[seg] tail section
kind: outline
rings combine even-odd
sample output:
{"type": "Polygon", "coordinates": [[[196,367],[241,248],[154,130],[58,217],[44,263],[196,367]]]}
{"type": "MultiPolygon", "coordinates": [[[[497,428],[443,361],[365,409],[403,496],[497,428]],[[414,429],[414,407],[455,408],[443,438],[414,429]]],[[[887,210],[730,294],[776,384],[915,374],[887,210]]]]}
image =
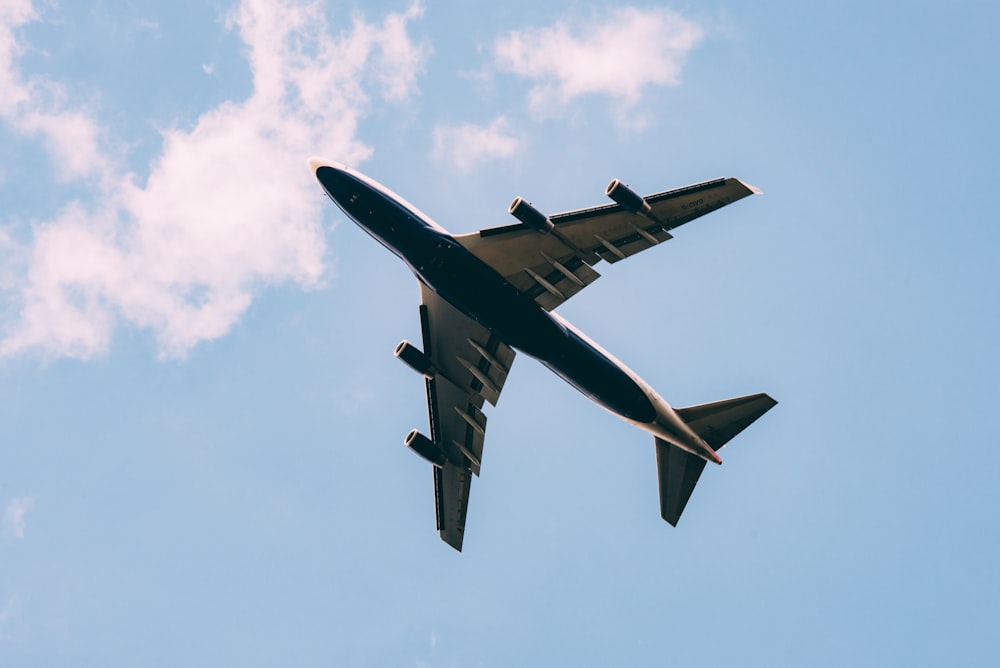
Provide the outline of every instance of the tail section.
{"type": "MultiPolygon", "coordinates": [[[[778,403],[765,393],[710,403],[675,410],[678,416],[709,445],[716,451],[778,403]]],[[[703,470],[706,460],[683,450],[657,437],[656,447],[661,517],[675,527],[688,501],[703,470]]]]}

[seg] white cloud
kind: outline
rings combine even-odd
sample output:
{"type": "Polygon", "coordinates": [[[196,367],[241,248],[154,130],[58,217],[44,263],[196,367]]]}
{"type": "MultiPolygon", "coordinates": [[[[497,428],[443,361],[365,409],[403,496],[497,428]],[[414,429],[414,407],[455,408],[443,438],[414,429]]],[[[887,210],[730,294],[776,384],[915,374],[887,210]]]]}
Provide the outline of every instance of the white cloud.
{"type": "Polygon", "coordinates": [[[93,180],[96,196],[88,202],[68,202],[55,218],[35,225],[32,239],[20,251],[21,276],[0,285],[13,293],[19,310],[0,344],[0,356],[35,350],[50,355],[86,358],[105,351],[120,322],[153,330],[163,356],[182,356],[198,342],[223,336],[250,304],[255,290],[266,284],[290,281],[307,288],[322,284],[325,246],[321,224],[324,202],[305,165],[305,157],[321,153],[354,165],[368,157],[372,149],[357,139],[357,125],[372,105],[371,95],[398,101],[414,94],[427,50],[409,39],[407,24],[423,12],[419,2],[374,24],[356,16],[350,28],[331,34],[318,0],[243,0],[227,19],[246,44],[254,89],[245,101],[229,101],[202,114],[192,130],[170,129],[163,132],[163,149],[142,184],[107,147],[106,132],[90,111],[70,107],[57,83],[23,78],[17,68],[16,28],[39,17],[28,0],[0,0],[0,119],[26,135],[39,136],[64,178],[93,180]]]}
{"type": "Polygon", "coordinates": [[[523,147],[523,141],[511,133],[507,119],[501,116],[488,125],[463,124],[452,126],[437,126],[434,131],[434,142],[433,155],[435,159],[443,162],[450,161],[463,172],[470,169],[476,164],[486,160],[511,157],[523,147]]]}
{"type": "Polygon", "coordinates": [[[5,508],[3,514],[3,524],[7,531],[16,538],[23,538],[25,534],[25,516],[31,509],[34,505],[35,500],[31,497],[17,497],[10,501],[5,508]]]}
{"type": "Polygon", "coordinates": [[[604,95],[612,98],[621,119],[626,120],[628,112],[638,104],[646,86],[678,85],[685,56],[698,44],[705,32],[699,25],[668,9],[624,7],[573,25],[561,20],[550,27],[514,31],[494,43],[495,67],[535,81],[528,95],[532,112],[544,117],[559,113],[574,100],[584,95],[604,95]]]}
{"type": "Polygon", "coordinates": [[[22,134],[39,137],[54,159],[59,177],[66,179],[108,174],[110,167],[109,158],[98,149],[101,131],[84,110],[67,110],[63,108],[65,93],[62,87],[53,82],[40,79],[24,80],[16,68],[16,61],[22,50],[16,39],[15,31],[23,25],[39,18],[30,0],[0,0],[0,92],[0,118],[22,134]]]}
{"type": "Polygon", "coordinates": [[[20,53],[20,49],[15,39],[14,30],[21,25],[37,19],[37,14],[33,8],[31,0],[0,0],[0,90],[5,92],[0,98],[0,115],[6,116],[12,108],[22,102],[26,94],[21,83],[15,73],[12,65],[14,60],[20,53]]]}

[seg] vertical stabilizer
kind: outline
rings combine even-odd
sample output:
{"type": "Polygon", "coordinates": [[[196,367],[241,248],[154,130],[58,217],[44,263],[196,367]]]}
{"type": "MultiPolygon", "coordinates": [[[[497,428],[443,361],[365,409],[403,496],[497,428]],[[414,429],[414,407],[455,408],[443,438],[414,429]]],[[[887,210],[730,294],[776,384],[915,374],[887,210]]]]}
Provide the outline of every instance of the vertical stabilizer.
{"type": "Polygon", "coordinates": [[[655,437],[661,517],[675,527],[684,509],[706,464],[706,460],[683,450],[657,437],[655,437]]]}

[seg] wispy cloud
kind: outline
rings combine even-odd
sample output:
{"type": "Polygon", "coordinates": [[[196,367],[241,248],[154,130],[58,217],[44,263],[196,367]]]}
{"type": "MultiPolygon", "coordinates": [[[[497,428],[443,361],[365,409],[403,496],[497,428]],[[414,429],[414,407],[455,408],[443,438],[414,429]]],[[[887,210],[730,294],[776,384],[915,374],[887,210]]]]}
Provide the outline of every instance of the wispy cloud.
{"type": "Polygon", "coordinates": [[[33,508],[35,501],[33,497],[17,497],[10,501],[4,509],[3,516],[3,524],[7,532],[19,539],[24,537],[25,533],[25,515],[33,508]]]}
{"type": "Polygon", "coordinates": [[[496,68],[534,81],[528,96],[534,114],[545,117],[560,113],[577,98],[588,95],[601,95],[611,97],[620,120],[626,122],[648,86],[679,85],[681,70],[686,56],[701,40],[705,31],[696,23],[668,9],[620,7],[586,21],[560,21],[551,26],[514,31],[494,42],[493,49],[496,68]]]}
{"type": "Polygon", "coordinates": [[[357,126],[377,98],[396,101],[412,96],[428,50],[410,39],[406,27],[423,12],[420,2],[375,24],[357,15],[348,30],[330,31],[318,0],[243,0],[227,19],[247,47],[254,88],[247,99],[223,104],[202,114],[192,130],[164,130],[162,152],[152,164],[144,184],[123,163],[94,111],[73,107],[56,81],[23,78],[16,60],[23,46],[15,39],[21,26],[40,17],[30,0],[7,0],[0,5],[0,118],[17,132],[40,138],[62,177],[93,183],[92,200],[68,202],[54,219],[35,224],[32,238],[24,245],[5,250],[24,270],[1,287],[13,293],[18,315],[5,324],[0,356],[35,350],[50,356],[89,357],[105,351],[120,322],[153,330],[162,356],[182,356],[199,342],[223,336],[248,307],[260,286],[287,281],[309,288],[323,283],[325,246],[321,225],[323,201],[304,165],[305,156],[325,153],[356,165],[372,153],[357,137],[357,126]]]}
{"type": "Polygon", "coordinates": [[[435,127],[433,157],[439,161],[451,161],[459,170],[466,171],[483,161],[512,157],[523,147],[524,141],[513,134],[505,117],[501,116],[488,125],[462,124],[450,126],[442,125],[435,127]]]}

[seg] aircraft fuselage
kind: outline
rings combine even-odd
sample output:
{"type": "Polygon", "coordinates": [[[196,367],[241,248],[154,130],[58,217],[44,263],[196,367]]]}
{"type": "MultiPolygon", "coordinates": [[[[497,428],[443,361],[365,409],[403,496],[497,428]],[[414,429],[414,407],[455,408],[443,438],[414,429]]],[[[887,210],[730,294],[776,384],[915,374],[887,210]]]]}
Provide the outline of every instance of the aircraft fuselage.
{"type": "Polygon", "coordinates": [[[715,452],[677,416],[676,412],[638,376],[556,314],[549,313],[465,248],[446,231],[406,201],[379,184],[352,170],[325,164],[316,168],[316,176],[331,199],[356,223],[405,262],[423,284],[471,318],[498,335],[507,344],[538,360],[596,403],[631,423],[711,462],[722,463],[715,452]]]}

